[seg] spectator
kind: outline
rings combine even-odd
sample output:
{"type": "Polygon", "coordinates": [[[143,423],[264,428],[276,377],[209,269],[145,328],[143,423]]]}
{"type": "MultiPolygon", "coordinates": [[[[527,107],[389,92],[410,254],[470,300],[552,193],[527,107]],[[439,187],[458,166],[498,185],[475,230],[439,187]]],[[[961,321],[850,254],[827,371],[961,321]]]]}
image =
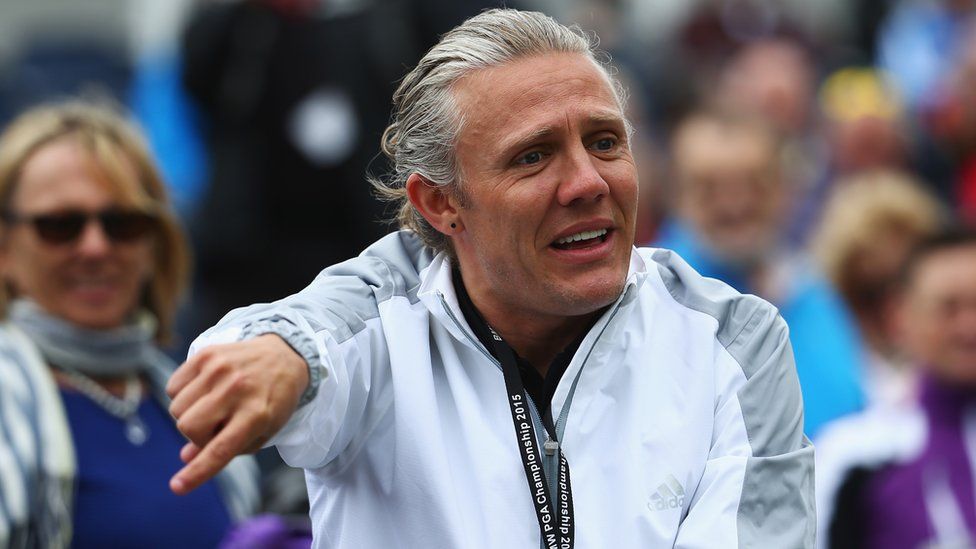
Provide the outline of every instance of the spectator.
{"type": "Polygon", "coordinates": [[[891,549],[927,547],[973,547],[976,542],[976,504],[973,489],[974,471],[972,458],[976,399],[976,233],[955,232],[926,239],[909,257],[898,312],[902,343],[912,362],[922,377],[918,397],[907,406],[879,408],[835,424],[828,429],[818,443],[817,464],[820,545],[831,549],[873,547],[891,549]]]}
{"type": "Polygon", "coordinates": [[[912,390],[911,378],[898,348],[894,317],[896,283],[908,253],[920,240],[936,233],[943,221],[944,211],[937,199],[917,181],[900,172],[882,171],[861,174],[837,181],[813,241],[815,256],[821,268],[837,289],[853,313],[865,342],[865,390],[871,404],[896,402],[908,398],[912,390]]]}
{"type": "Polygon", "coordinates": [[[672,143],[673,178],[678,184],[676,218],[669,222],[658,245],[675,250],[703,275],[723,280],[743,293],[754,293],[776,304],[789,325],[805,404],[805,432],[812,436],[826,422],[861,408],[863,400],[860,384],[861,346],[856,328],[840,299],[806,256],[789,252],[781,239],[787,218],[787,184],[783,179],[778,143],[773,132],[760,120],[723,111],[698,111],[683,122],[676,131],[672,143]]]}
{"type": "Polygon", "coordinates": [[[894,91],[882,74],[873,69],[850,67],[833,72],[824,82],[820,91],[821,108],[824,115],[824,132],[830,155],[827,171],[828,179],[867,170],[907,168],[910,163],[908,131],[903,116],[902,107],[894,91]]]}
{"type": "Polygon", "coordinates": [[[811,204],[819,207],[818,194],[824,169],[828,163],[827,152],[821,137],[815,102],[816,78],[816,60],[799,39],[783,36],[758,39],[739,48],[723,66],[716,90],[709,95],[727,110],[741,110],[763,118],[776,132],[781,141],[782,171],[787,186],[790,214],[785,229],[788,233],[789,244],[801,248],[805,243],[815,212],[809,211],[811,204]]]}
{"type": "Polygon", "coordinates": [[[968,24],[958,46],[952,56],[953,62],[943,80],[938,103],[925,117],[925,127],[934,140],[948,167],[947,182],[950,201],[961,218],[971,226],[976,226],[976,12],[968,20],[968,24]]]}
{"type": "Polygon", "coordinates": [[[0,288],[0,312],[6,319],[0,326],[0,475],[0,546],[45,548],[131,546],[214,547],[234,522],[248,514],[258,498],[250,457],[234,463],[221,478],[190,498],[177,498],[167,490],[167,478],[182,465],[177,457],[184,442],[166,409],[168,401],[163,388],[175,366],[156,346],[168,336],[188,266],[187,248],[169,205],[163,184],[140,136],[119,114],[104,106],[72,102],[35,108],[16,119],[0,139],[0,269],[4,283],[0,288]]]}
{"type": "Polygon", "coordinates": [[[972,100],[973,81],[972,70],[974,55],[973,29],[976,25],[976,0],[899,0],[885,19],[878,38],[878,67],[887,73],[906,106],[907,116],[913,126],[918,170],[947,204],[955,207],[962,201],[962,211],[970,215],[973,202],[971,182],[976,178],[976,157],[973,137],[976,125],[972,100]]]}

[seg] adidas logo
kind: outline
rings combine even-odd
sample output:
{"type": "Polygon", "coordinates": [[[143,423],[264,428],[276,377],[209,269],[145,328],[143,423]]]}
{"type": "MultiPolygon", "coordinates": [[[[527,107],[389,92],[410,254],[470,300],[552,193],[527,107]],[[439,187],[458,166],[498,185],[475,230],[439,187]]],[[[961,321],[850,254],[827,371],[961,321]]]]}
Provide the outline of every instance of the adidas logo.
{"type": "Polygon", "coordinates": [[[654,511],[665,511],[671,509],[682,509],[685,499],[685,492],[682,486],[673,475],[668,475],[664,483],[661,484],[651,498],[647,505],[648,509],[654,511]]]}

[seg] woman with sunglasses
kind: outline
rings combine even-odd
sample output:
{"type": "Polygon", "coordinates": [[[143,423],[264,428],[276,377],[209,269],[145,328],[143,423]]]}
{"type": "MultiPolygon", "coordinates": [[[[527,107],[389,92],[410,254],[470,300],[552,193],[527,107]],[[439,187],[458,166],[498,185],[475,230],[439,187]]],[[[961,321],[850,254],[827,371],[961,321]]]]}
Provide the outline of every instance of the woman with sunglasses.
{"type": "Polygon", "coordinates": [[[18,117],[0,138],[0,314],[5,318],[0,326],[0,547],[215,547],[234,521],[249,514],[257,500],[253,462],[239,461],[207,489],[186,497],[172,495],[167,479],[181,466],[178,457],[184,442],[168,413],[164,385],[175,364],[156,348],[168,336],[189,265],[184,237],[171,211],[163,183],[139,134],[119,115],[105,106],[71,102],[37,108],[18,117]]]}

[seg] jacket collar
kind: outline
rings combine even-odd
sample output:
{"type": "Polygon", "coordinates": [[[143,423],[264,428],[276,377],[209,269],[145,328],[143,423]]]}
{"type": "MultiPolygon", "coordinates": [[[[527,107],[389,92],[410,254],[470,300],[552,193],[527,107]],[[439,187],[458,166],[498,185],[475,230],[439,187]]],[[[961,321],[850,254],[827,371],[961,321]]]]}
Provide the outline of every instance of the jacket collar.
{"type": "MultiPolygon", "coordinates": [[[[436,319],[457,339],[461,342],[480,349],[475,333],[468,324],[460,308],[457,293],[452,282],[453,266],[449,256],[442,252],[437,255],[428,266],[420,272],[420,285],[418,289],[418,297],[428,310],[432,317],[436,319]]],[[[630,303],[635,299],[638,291],[648,274],[646,263],[634,247],[631,254],[627,278],[622,294],[611,308],[630,303]]],[[[598,320],[597,325],[603,324],[598,320]]]]}

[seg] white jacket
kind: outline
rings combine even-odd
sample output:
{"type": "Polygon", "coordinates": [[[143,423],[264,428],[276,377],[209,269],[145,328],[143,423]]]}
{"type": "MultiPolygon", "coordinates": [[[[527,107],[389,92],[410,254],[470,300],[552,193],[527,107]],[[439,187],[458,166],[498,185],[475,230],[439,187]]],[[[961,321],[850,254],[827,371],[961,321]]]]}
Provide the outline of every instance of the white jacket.
{"type": "MultiPolygon", "coordinates": [[[[551,403],[559,438],[571,469],[577,548],[676,547],[812,548],[816,524],[813,495],[813,448],[802,433],[802,403],[786,326],[774,307],[753,296],[741,296],[721,282],[701,277],[669,250],[635,249],[624,293],[591,328],[562,378],[551,403]]],[[[278,333],[324,374],[315,399],[298,410],[273,441],[288,464],[306,469],[316,547],[393,548],[537,548],[541,536],[516,442],[502,372],[463,319],[452,284],[450,261],[442,254],[435,257],[409,232],[387,235],[357,258],[327,269],[304,291],[278,302],[235,310],[197,341],[193,348],[259,333],[278,333]]]]}

